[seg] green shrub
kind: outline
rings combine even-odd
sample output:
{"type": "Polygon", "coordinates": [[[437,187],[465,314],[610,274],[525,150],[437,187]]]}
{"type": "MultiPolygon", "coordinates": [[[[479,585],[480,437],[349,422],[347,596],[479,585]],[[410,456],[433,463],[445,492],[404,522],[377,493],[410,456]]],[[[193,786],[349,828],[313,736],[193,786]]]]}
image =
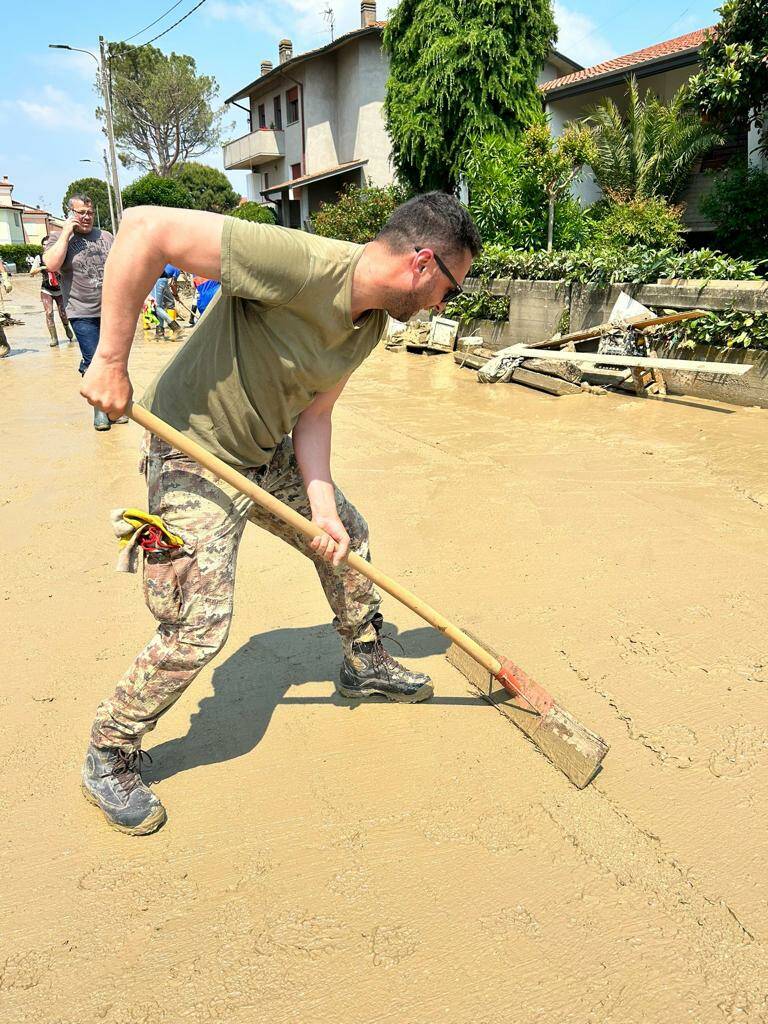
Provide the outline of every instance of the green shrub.
{"type": "Polygon", "coordinates": [[[664,330],[667,339],[682,348],[692,348],[696,344],[702,344],[728,348],[768,349],[768,312],[741,311],[731,308],[726,310],[708,312],[706,315],[694,320],[684,321],[664,330]]]}
{"type": "Polygon", "coordinates": [[[655,250],[638,245],[622,250],[610,248],[598,249],[585,248],[566,251],[522,250],[499,244],[487,244],[472,264],[471,275],[482,279],[505,278],[537,280],[556,280],[605,284],[620,282],[635,283],[651,283],[663,278],[702,278],[718,280],[755,280],[765,275],[765,267],[754,261],[734,259],[718,252],[704,249],[683,253],[670,249],[655,250]]]}
{"type": "Polygon", "coordinates": [[[228,216],[256,223],[275,224],[275,217],[271,208],[263,204],[251,201],[242,204],[236,207],[229,212],[228,216]]]}
{"type": "Polygon", "coordinates": [[[173,179],[189,193],[195,209],[219,213],[224,213],[238,202],[240,198],[239,193],[234,190],[228,178],[222,171],[204,164],[188,161],[173,171],[173,179]]]}
{"type": "Polygon", "coordinates": [[[493,296],[490,291],[484,289],[478,291],[464,292],[445,307],[444,316],[461,321],[466,321],[474,319],[483,319],[495,321],[504,321],[508,319],[509,311],[509,298],[504,296],[493,296]]]}
{"type": "Polygon", "coordinates": [[[311,217],[312,229],[318,235],[364,244],[372,240],[380,231],[396,207],[408,197],[405,191],[399,184],[385,187],[346,185],[335,203],[322,203],[319,208],[311,217]]]}
{"type": "Polygon", "coordinates": [[[675,249],[680,248],[683,233],[682,210],[657,197],[645,199],[636,199],[623,202],[603,200],[591,208],[588,215],[589,226],[588,233],[589,245],[594,248],[622,249],[636,245],[642,245],[649,248],[675,249]]]}
{"type": "MultiPolygon", "coordinates": [[[[553,158],[546,153],[542,154],[532,143],[541,134],[542,126],[535,125],[519,138],[507,138],[496,135],[486,136],[468,155],[464,177],[469,190],[468,208],[484,242],[494,242],[527,249],[546,248],[548,222],[547,165],[553,158]]],[[[555,248],[567,248],[580,244],[585,238],[584,212],[578,202],[564,191],[556,198],[553,239],[555,248]]],[[[543,132],[549,140],[548,129],[543,125],[543,132]]]]}
{"type": "Polygon", "coordinates": [[[124,208],[147,205],[188,209],[194,208],[194,201],[188,190],[174,180],[149,173],[140,178],[122,190],[122,199],[124,208]]]}
{"type": "Polygon", "coordinates": [[[739,256],[754,259],[768,259],[768,172],[747,166],[743,162],[730,167],[715,178],[711,193],[701,201],[701,211],[715,223],[720,241],[729,253],[739,256]]]}
{"type": "Polygon", "coordinates": [[[42,254],[42,246],[31,244],[5,244],[0,246],[0,260],[6,263],[14,263],[19,273],[28,273],[27,256],[35,257],[42,254]]]}

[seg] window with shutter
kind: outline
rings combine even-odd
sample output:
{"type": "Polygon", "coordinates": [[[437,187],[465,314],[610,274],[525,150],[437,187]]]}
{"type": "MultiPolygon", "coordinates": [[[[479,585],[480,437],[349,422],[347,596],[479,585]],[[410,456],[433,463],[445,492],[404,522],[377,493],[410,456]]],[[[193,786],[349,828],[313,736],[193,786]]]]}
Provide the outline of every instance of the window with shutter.
{"type": "Polygon", "coordinates": [[[299,106],[298,87],[293,87],[286,92],[286,101],[287,123],[292,124],[299,120],[299,106]]]}

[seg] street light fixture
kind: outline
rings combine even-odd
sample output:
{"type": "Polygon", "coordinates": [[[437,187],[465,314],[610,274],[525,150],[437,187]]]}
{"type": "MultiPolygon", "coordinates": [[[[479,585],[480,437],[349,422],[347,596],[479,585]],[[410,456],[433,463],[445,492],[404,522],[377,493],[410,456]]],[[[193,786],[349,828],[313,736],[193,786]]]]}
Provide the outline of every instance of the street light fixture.
{"type": "Polygon", "coordinates": [[[114,137],[111,100],[108,75],[106,71],[107,52],[104,37],[99,36],[100,59],[89,50],[73,47],[67,44],[48,44],[50,48],[86,53],[93,58],[97,65],[99,82],[101,91],[105,106],[106,124],[111,160],[112,184],[117,215],[117,227],[122,216],[123,210],[117,168],[117,162],[114,137]]]}

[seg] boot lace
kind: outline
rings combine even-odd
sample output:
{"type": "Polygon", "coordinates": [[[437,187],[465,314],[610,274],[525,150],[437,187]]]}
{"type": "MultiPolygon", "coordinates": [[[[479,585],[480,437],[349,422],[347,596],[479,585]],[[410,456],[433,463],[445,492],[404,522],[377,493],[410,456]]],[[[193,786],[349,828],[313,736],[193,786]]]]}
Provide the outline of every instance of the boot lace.
{"type": "Polygon", "coordinates": [[[151,765],[152,761],[151,755],[141,749],[137,748],[127,753],[119,749],[115,751],[115,762],[104,775],[113,775],[124,792],[130,793],[142,784],[141,769],[145,758],[151,765]]]}
{"type": "Polygon", "coordinates": [[[375,670],[383,670],[389,680],[390,678],[390,670],[397,672],[402,667],[383,645],[382,640],[388,640],[392,642],[404,653],[404,646],[390,633],[382,633],[383,618],[380,614],[371,619],[371,624],[375,631],[376,637],[374,641],[368,641],[373,644],[371,651],[371,661],[375,670]]]}

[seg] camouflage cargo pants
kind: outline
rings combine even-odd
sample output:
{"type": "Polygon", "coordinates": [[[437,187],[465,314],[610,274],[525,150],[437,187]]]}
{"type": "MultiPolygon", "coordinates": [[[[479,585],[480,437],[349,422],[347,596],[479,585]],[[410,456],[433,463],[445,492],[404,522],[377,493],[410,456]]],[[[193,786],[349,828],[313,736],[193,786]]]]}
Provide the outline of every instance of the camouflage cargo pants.
{"type": "MultiPolygon", "coordinates": [[[[334,623],[346,652],[354,639],[372,639],[376,635],[369,623],[380,607],[381,596],[369,580],[343,565],[336,569],[315,555],[306,539],[191,460],[156,437],[145,440],[143,466],[148,484],[150,513],[162,516],[169,529],[182,537],[186,545],[171,557],[167,553],[144,556],[144,594],[147,605],[159,623],[156,633],[125,674],[112,697],[99,706],[90,738],[96,746],[131,748],[140,744],[141,738],[176,701],[200,671],[222,649],[228,634],[232,615],[237,549],[247,521],[253,522],[285,540],[312,559],[334,616],[334,623]]],[[[246,471],[247,476],[301,514],[310,517],[310,506],[289,437],[279,445],[268,466],[246,471]]],[[[368,559],[368,529],[365,520],[337,488],[336,497],[338,513],[350,537],[352,551],[368,559]]]]}

